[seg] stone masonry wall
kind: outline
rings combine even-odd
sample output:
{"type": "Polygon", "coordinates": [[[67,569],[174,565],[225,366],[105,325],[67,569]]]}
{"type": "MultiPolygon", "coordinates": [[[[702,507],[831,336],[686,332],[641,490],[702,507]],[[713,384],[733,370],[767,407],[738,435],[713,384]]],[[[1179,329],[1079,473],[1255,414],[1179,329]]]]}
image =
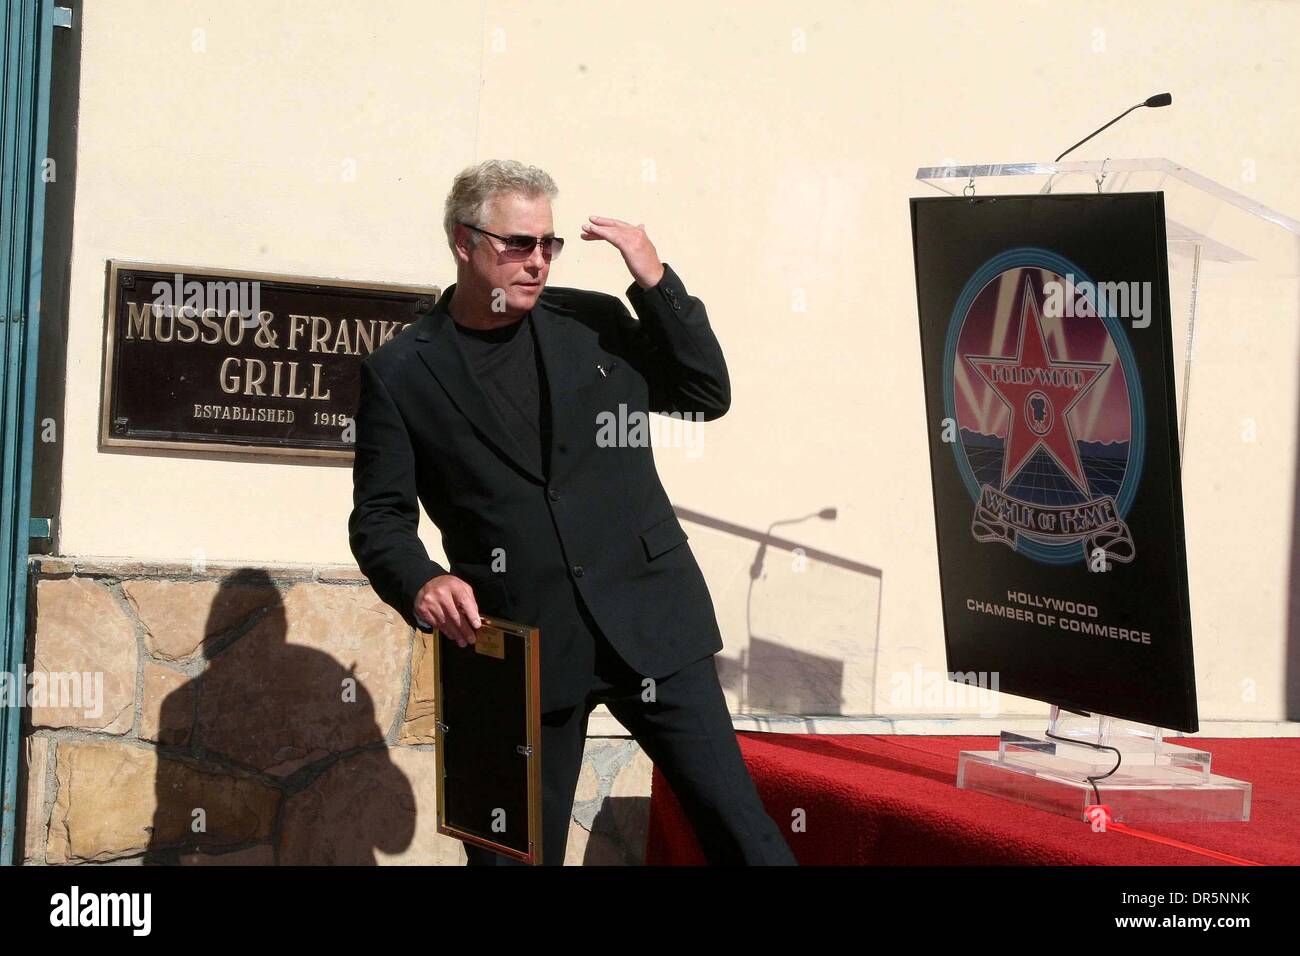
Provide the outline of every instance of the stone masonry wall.
{"type": "MultiPolygon", "coordinates": [[[[431,636],[411,629],[379,599],[354,567],[187,566],[98,559],[34,557],[30,575],[25,736],[25,807],[20,809],[25,863],[464,864],[461,841],[437,834],[431,636]]],[[[643,858],[651,764],[631,739],[591,737],[587,743],[575,804],[566,864],[639,864],[643,858]]]]}

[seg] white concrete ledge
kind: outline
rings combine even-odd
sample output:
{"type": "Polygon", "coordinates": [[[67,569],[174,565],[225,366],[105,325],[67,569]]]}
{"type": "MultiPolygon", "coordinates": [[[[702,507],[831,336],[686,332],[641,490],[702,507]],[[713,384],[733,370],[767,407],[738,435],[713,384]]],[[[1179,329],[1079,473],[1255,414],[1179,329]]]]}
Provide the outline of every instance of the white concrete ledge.
{"type": "MultiPolygon", "coordinates": [[[[903,735],[982,736],[996,737],[1001,731],[1038,732],[1046,728],[1046,715],[955,716],[951,717],[918,716],[766,715],[732,714],[733,726],[738,730],[798,734],[854,734],[903,735]]],[[[1186,735],[1171,731],[1167,737],[1209,738],[1300,737],[1300,722],[1265,721],[1204,720],[1198,734],[1186,735]]],[[[588,737],[627,737],[631,736],[603,705],[592,711],[588,727],[588,737]]]]}

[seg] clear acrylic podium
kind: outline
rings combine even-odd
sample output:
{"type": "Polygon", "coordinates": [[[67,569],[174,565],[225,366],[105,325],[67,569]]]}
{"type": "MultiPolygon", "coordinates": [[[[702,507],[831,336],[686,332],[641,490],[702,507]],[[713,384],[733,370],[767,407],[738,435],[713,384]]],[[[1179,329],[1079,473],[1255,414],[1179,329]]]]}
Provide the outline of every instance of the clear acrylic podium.
{"type": "Polygon", "coordinates": [[[1086,718],[1052,707],[1047,730],[1040,734],[1019,734],[1003,730],[997,751],[963,751],[959,757],[957,786],[1085,820],[1089,819],[1088,808],[1095,805],[1107,806],[1109,822],[1130,823],[1166,821],[1193,822],[1238,822],[1250,819],[1252,783],[1213,774],[1209,752],[1167,742],[1161,729],[1096,714],[1086,718]]]}
{"type": "MultiPolygon", "coordinates": [[[[956,785],[1082,820],[1092,819],[1088,807],[1105,805],[1109,822],[1132,823],[1164,821],[1203,822],[1245,821],[1250,818],[1251,783],[1212,774],[1209,752],[1170,743],[1164,730],[1099,714],[1079,716],[1052,706],[1046,730],[1032,735],[1002,731],[997,750],[961,753],[956,785]]],[[[985,196],[1053,193],[1163,191],[1165,199],[1174,338],[1185,343],[1178,381],[1179,455],[1184,462],[1203,260],[1227,265],[1295,254],[1295,246],[1282,243],[1300,237],[1300,220],[1273,210],[1224,185],[1167,159],[1109,159],[1100,161],[939,166],[918,168],[916,179],[948,195],[985,196]]],[[[1188,524],[1196,520],[1189,507],[1188,524]]]]}

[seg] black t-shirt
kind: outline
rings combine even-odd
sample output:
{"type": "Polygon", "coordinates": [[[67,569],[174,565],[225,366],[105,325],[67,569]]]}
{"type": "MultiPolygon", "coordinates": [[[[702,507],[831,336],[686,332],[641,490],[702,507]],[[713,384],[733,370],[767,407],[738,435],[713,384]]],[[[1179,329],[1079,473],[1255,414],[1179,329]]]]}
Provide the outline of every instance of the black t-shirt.
{"type": "Polygon", "coordinates": [[[455,323],[461,348],[489,401],[494,405],[521,449],[543,475],[548,475],[549,423],[549,408],[542,398],[545,393],[544,372],[536,346],[531,317],[529,313],[510,325],[488,330],[474,329],[455,323]]]}

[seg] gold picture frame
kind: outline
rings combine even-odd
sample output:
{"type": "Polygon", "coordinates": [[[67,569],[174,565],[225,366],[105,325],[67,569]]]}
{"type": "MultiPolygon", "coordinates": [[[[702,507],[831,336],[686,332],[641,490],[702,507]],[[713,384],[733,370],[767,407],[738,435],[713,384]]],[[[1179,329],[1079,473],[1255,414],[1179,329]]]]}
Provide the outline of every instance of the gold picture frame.
{"type": "Polygon", "coordinates": [[[542,769],[540,703],[540,630],[536,627],[482,614],[475,644],[462,648],[439,631],[434,631],[437,821],[437,832],[533,865],[542,864],[542,769]],[[509,819],[512,812],[523,816],[522,826],[509,819]],[[521,768],[513,763],[517,756],[524,761],[521,768]],[[456,686],[443,686],[450,679],[457,681],[456,686]]]}

